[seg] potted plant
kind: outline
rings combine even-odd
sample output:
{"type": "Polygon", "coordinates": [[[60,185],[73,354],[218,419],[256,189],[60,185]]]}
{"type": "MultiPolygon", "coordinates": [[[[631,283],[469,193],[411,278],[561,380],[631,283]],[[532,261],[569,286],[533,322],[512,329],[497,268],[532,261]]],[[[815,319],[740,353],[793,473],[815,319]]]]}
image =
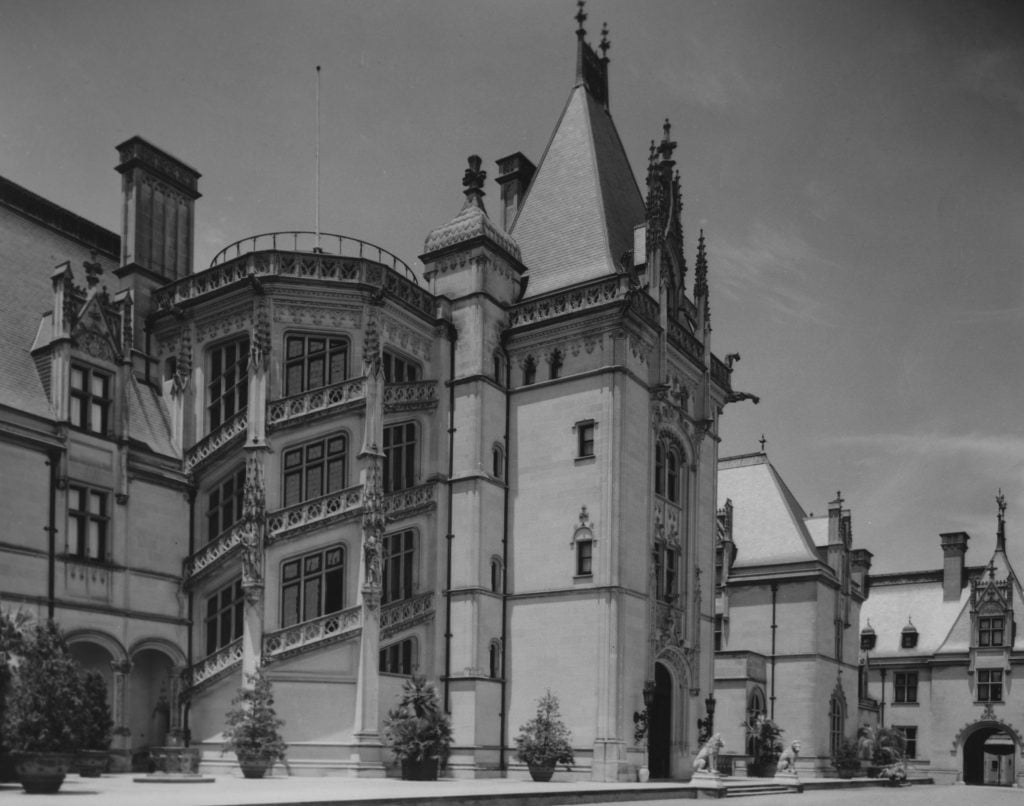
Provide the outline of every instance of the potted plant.
{"type": "Polygon", "coordinates": [[[283,760],[287,746],[279,731],[285,722],[276,715],[271,681],[258,669],[254,674],[247,676],[251,687],[241,687],[231,702],[232,707],[226,714],[227,723],[224,732],[224,744],[222,752],[235,752],[244,777],[262,779],[275,761],[283,760]]]}
{"type": "Polygon", "coordinates": [[[536,714],[533,718],[520,727],[519,735],[515,739],[518,760],[527,765],[534,781],[545,782],[550,780],[556,764],[564,764],[568,770],[575,760],[570,742],[571,735],[560,716],[558,699],[548,690],[538,702],[536,714]]]}
{"type": "Polygon", "coordinates": [[[748,775],[752,777],[773,777],[776,771],[778,760],[783,748],[783,743],[780,738],[783,731],[774,720],[769,719],[758,712],[749,722],[745,724],[748,736],[748,745],[751,749],[752,760],[748,768],[748,775]]]}
{"type": "MultiPolygon", "coordinates": [[[[896,728],[890,727],[876,728],[865,724],[858,730],[858,745],[861,759],[867,763],[869,777],[877,778],[883,775],[883,770],[898,765],[902,770],[902,762],[905,754],[906,740],[903,732],[896,728]]],[[[905,770],[903,775],[905,779],[905,770]]]]}
{"type": "Polygon", "coordinates": [[[83,685],[80,670],[68,651],[65,640],[53,621],[37,625],[29,632],[17,668],[8,708],[5,714],[4,734],[13,752],[18,777],[27,793],[53,793],[58,791],[80,745],[79,730],[83,705],[83,685]]]}
{"type": "Polygon", "coordinates": [[[26,611],[19,608],[13,611],[5,609],[0,610],[0,781],[13,781],[17,779],[13,759],[10,754],[11,748],[2,727],[5,721],[4,717],[8,694],[13,683],[14,670],[23,651],[27,633],[33,617],[26,611]]]}
{"type": "Polygon", "coordinates": [[[839,779],[850,779],[854,777],[860,772],[861,766],[860,750],[857,742],[846,738],[837,750],[832,760],[833,765],[836,769],[839,779]]]}
{"type": "Polygon", "coordinates": [[[90,669],[83,674],[83,706],[80,722],[80,735],[81,745],[76,759],[79,775],[85,777],[99,777],[106,769],[109,762],[109,749],[112,737],[112,720],[107,700],[107,684],[100,673],[90,669]]]}
{"type": "Polygon", "coordinates": [[[402,778],[406,780],[437,780],[438,770],[446,765],[452,739],[450,722],[443,710],[435,687],[422,676],[415,675],[404,682],[398,705],[390,710],[383,722],[384,740],[400,763],[402,778]]]}

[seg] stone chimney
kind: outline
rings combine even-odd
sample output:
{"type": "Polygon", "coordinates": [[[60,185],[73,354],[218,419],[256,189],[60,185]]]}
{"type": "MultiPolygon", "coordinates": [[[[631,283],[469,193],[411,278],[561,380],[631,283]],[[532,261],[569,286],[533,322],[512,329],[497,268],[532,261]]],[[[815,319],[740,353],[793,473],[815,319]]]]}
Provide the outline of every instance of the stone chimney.
{"type": "Polygon", "coordinates": [[[868,574],[871,568],[873,553],[866,549],[853,549],[850,553],[850,563],[852,580],[860,589],[863,595],[867,595],[867,588],[868,574]]]}
{"type": "Polygon", "coordinates": [[[964,575],[964,559],[970,535],[964,532],[940,533],[941,548],[944,556],[943,581],[943,601],[958,600],[965,582],[964,575]]]}
{"type": "Polygon", "coordinates": [[[502,204],[500,220],[500,225],[505,232],[509,232],[516,215],[522,204],[523,199],[536,170],[536,166],[519,151],[497,161],[499,174],[496,180],[500,187],[502,204]]]}

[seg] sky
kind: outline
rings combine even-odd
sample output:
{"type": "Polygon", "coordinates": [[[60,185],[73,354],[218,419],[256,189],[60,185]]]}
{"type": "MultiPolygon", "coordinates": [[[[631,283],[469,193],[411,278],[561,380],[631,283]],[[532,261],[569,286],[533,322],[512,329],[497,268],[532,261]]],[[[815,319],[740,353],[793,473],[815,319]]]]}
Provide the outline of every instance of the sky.
{"type": "MultiPolygon", "coordinates": [[[[768,456],[807,511],[823,515],[838,490],[853,513],[854,544],[874,552],[874,572],[941,567],[940,532],[969,532],[968,564],[985,564],[995,545],[997,492],[1006,494],[1010,561],[1024,574],[1024,358],[1024,2],[1004,1],[888,0],[590,0],[585,28],[593,45],[605,20],[610,28],[610,110],[640,180],[650,144],[670,118],[685,202],[683,220],[691,266],[700,227],[708,238],[713,352],[742,354],[732,384],[762,400],[728,405],[721,422],[720,456],[757,452],[764,434],[768,456]]],[[[498,219],[496,160],[519,150],[538,162],[571,90],[575,73],[575,3],[568,0],[368,0],[267,2],[258,0],[0,0],[0,174],[105,227],[119,232],[120,188],[115,145],[138,133],[202,173],[196,212],[196,267],[202,269],[223,246],[256,233],[315,228],[316,66],[320,65],[320,217],[322,230],[370,240],[417,267],[427,233],[459,212],[466,157],[479,153],[485,164],[491,216],[498,219]]]]}

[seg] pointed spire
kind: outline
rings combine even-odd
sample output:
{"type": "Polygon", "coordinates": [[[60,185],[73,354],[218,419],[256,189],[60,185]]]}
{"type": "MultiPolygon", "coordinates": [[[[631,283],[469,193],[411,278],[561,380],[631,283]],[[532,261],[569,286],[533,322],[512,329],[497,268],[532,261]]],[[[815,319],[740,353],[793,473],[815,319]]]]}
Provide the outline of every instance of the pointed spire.
{"type": "Polygon", "coordinates": [[[607,53],[611,46],[608,36],[609,32],[607,21],[602,24],[601,37],[599,48],[602,53],[602,59],[606,64],[609,60],[607,53]]]}
{"type": "Polygon", "coordinates": [[[709,318],[709,289],[707,279],[707,273],[708,269],[705,236],[702,228],[699,235],[695,271],[694,294],[697,301],[703,299],[703,310],[706,322],[709,318]]]}
{"type": "Polygon", "coordinates": [[[1005,540],[1005,520],[1006,500],[1000,488],[996,499],[998,510],[997,540],[996,551],[1001,551],[1005,553],[1006,549],[1005,540]]]}
{"type": "Polygon", "coordinates": [[[578,26],[576,33],[581,42],[585,36],[586,32],[583,26],[588,16],[584,10],[585,4],[585,0],[577,0],[578,11],[575,16],[578,26]]]}

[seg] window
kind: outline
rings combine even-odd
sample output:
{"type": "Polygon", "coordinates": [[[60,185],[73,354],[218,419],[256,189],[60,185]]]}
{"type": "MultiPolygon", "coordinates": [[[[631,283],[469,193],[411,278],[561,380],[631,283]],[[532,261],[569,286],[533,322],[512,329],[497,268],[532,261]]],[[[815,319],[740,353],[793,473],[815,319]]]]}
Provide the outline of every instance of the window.
{"type": "Polygon", "coordinates": [[[916,648],[918,641],[918,633],[914,627],[911,625],[904,628],[901,634],[901,648],[916,648]]]}
{"type": "Polygon", "coordinates": [[[379,671],[385,673],[411,675],[414,670],[414,643],[412,639],[406,639],[379,649],[379,671]]]}
{"type": "Polygon", "coordinates": [[[563,365],[563,356],[560,350],[555,349],[551,354],[549,360],[549,375],[550,379],[556,379],[560,377],[560,373],[563,365]]]}
{"type": "Polygon", "coordinates": [[[505,382],[504,360],[500,354],[494,352],[493,359],[493,377],[495,382],[500,386],[504,386],[505,382]]]}
{"type": "Polygon", "coordinates": [[[241,518],[244,491],[245,475],[245,467],[238,468],[215,488],[208,493],[207,500],[207,540],[212,541],[231,527],[241,518]]]}
{"type": "Polygon", "coordinates": [[[107,558],[107,541],[109,518],[108,504],[109,498],[108,493],[81,486],[69,486],[69,551],[78,558],[105,562],[107,558]]]}
{"type": "Polygon", "coordinates": [[[411,598],[413,593],[414,559],[414,531],[408,530],[403,532],[383,536],[383,559],[382,604],[411,598]]]}
{"type": "Polygon", "coordinates": [[[416,461],[416,429],[412,422],[384,428],[383,437],[384,445],[383,480],[385,493],[409,488],[414,486],[416,461]]]}
{"type": "Polygon", "coordinates": [[[494,640],[489,645],[488,659],[489,677],[494,679],[501,678],[501,660],[500,645],[498,641],[494,640]]]}
{"type": "Polygon", "coordinates": [[[903,733],[906,741],[904,755],[908,759],[916,759],[917,726],[892,726],[903,733]]]}
{"type": "Polygon", "coordinates": [[[839,618],[834,621],[834,652],[836,660],[840,661],[843,659],[845,630],[846,626],[843,619],[839,618]]]}
{"type": "Polygon", "coordinates": [[[575,541],[576,555],[576,576],[592,576],[593,570],[593,539],[578,539],[575,541]]]}
{"type": "Polygon", "coordinates": [[[725,552],[723,546],[716,547],[714,572],[715,578],[715,585],[716,589],[722,587],[724,583],[724,556],[725,552]]]}
{"type": "Polygon", "coordinates": [[[655,494],[667,498],[670,502],[678,504],[683,503],[683,478],[684,464],[682,458],[682,451],[675,445],[662,440],[655,444],[655,494]]]}
{"type": "Polygon", "coordinates": [[[679,552],[677,548],[657,540],[654,551],[656,598],[660,601],[671,603],[677,598],[678,592],[679,562],[679,552]]]}
{"type": "Polygon", "coordinates": [[[576,424],[576,428],[578,440],[578,458],[586,458],[594,456],[594,445],[595,423],[592,421],[584,421],[576,424]]]}
{"type": "Polygon", "coordinates": [[[344,551],[341,545],[285,562],[282,567],[282,608],[281,625],[285,627],[341,610],[344,605],[344,551]]]}
{"type": "Polygon", "coordinates": [[[918,672],[894,672],[894,702],[899,703],[917,703],[918,676],[918,672]]]}
{"type": "Polygon", "coordinates": [[[842,744],[845,731],[845,702],[834,692],[830,700],[829,713],[829,722],[830,754],[834,757],[842,744]]]}
{"type": "Polygon", "coordinates": [[[243,338],[211,349],[209,361],[209,381],[207,385],[209,426],[210,431],[218,428],[234,415],[246,408],[248,391],[247,365],[249,349],[249,338],[243,338]]]}
{"type": "Polygon", "coordinates": [[[348,377],[348,341],[343,338],[331,338],[323,336],[305,335],[289,335],[286,340],[284,396],[290,396],[306,391],[338,383],[348,377]]]}
{"type": "Polygon", "coordinates": [[[242,636],[244,598],[240,578],[207,599],[205,623],[206,633],[206,655],[211,654],[242,636]]]}
{"type": "Polygon", "coordinates": [[[722,650],[723,646],[724,626],[724,617],[720,614],[715,616],[714,627],[714,649],[717,651],[722,650]]]}
{"type": "Polygon", "coordinates": [[[502,561],[496,557],[491,559],[490,566],[490,590],[494,593],[502,593],[502,561]]]}
{"type": "Polygon", "coordinates": [[[495,444],[492,448],[492,475],[499,480],[504,478],[504,451],[501,445],[495,444]]]}
{"type": "Polygon", "coordinates": [[[533,356],[528,356],[525,360],[523,366],[523,385],[531,385],[535,383],[536,379],[536,363],[533,356]]]}
{"type": "Polygon", "coordinates": [[[418,365],[385,349],[383,356],[383,368],[386,383],[396,383],[413,382],[420,379],[420,371],[418,365]]]}
{"type": "Polygon", "coordinates": [[[70,375],[70,422],[73,427],[100,434],[107,434],[109,425],[109,413],[111,405],[111,375],[79,365],[72,365],[70,375]]]}
{"type": "Polygon", "coordinates": [[[1001,669],[979,669],[977,672],[978,677],[977,682],[977,702],[1001,702],[1003,698],[1002,693],[1002,689],[1003,673],[1001,669]]]}
{"type": "Polygon", "coordinates": [[[997,646],[1002,646],[1004,643],[1004,629],[1005,621],[1003,616],[990,616],[978,618],[978,645],[982,647],[997,646]]]}
{"type": "Polygon", "coordinates": [[[332,435],[286,451],[283,455],[284,506],[290,506],[322,496],[345,488],[347,481],[346,461],[347,451],[347,438],[343,435],[332,435]]]}

